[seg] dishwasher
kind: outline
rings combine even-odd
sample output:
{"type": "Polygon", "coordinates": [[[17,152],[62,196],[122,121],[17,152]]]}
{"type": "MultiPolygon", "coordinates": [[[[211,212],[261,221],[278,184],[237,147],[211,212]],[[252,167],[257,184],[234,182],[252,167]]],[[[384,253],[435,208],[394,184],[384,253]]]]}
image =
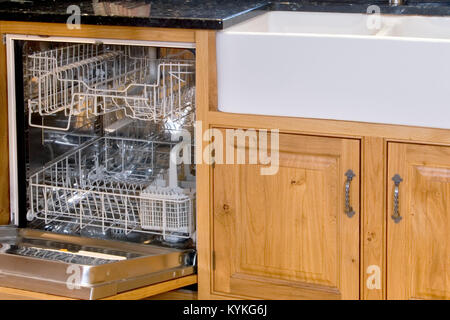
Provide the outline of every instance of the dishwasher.
{"type": "Polygon", "coordinates": [[[131,41],[14,35],[6,35],[8,73],[8,113],[10,161],[10,203],[11,223],[0,228],[0,286],[17,288],[83,299],[99,299],[137,288],[190,275],[196,273],[195,167],[193,163],[195,110],[195,43],[131,41]]]}

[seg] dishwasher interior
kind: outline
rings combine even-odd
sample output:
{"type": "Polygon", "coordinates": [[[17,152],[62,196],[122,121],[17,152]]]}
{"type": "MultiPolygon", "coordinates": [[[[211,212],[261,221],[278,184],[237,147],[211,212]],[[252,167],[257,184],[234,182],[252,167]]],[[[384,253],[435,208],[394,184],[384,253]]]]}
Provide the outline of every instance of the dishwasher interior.
{"type": "Polygon", "coordinates": [[[9,37],[7,41],[8,65],[9,106],[12,226],[0,229],[0,284],[82,298],[99,298],[134,288],[194,273],[196,260],[195,245],[195,166],[193,162],[195,109],[195,47],[186,45],[139,43],[88,40],[84,41],[9,37]],[[69,280],[74,265],[83,269],[74,289],[69,280]]]}

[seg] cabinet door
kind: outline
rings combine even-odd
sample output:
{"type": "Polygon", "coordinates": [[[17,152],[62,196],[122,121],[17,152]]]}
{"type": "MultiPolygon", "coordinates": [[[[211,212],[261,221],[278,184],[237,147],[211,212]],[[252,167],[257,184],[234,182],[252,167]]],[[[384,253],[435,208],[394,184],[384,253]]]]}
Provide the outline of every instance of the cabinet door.
{"type": "Polygon", "coordinates": [[[388,151],[388,220],[387,261],[388,265],[387,274],[387,299],[450,299],[450,147],[425,146],[410,144],[390,143],[388,151]],[[403,179],[398,185],[398,205],[395,211],[394,199],[396,187],[392,177],[397,174],[403,179]],[[392,217],[396,211],[401,218],[395,222],[392,217]]]}
{"type": "Polygon", "coordinates": [[[279,169],[276,175],[261,175],[261,165],[243,164],[239,165],[217,164],[213,170],[214,201],[213,224],[213,292],[244,297],[268,299],[359,299],[359,170],[360,148],[358,140],[279,134],[279,169]],[[350,218],[345,214],[345,173],[350,168],[356,175],[350,185],[350,201],[356,214],[350,218]]]}

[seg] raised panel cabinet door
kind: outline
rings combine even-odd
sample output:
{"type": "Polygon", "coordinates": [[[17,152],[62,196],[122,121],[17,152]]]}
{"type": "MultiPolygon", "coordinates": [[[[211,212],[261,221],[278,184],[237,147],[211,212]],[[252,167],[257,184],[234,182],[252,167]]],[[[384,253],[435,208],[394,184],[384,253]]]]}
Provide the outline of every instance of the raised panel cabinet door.
{"type": "Polygon", "coordinates": [[[213,292],[238,297],[268,299],[359,299],[359,249],[360,145],[359,140],[308,136],[289,134],[279,134],[279,171],[273,175],[261,175],[261,164],[215,164],[213,171],[213,273],[213,292]],[[347,170],[352,170],[355,175],[349,185],[347,199],[354,212],[352,217],[347,216],[346,197],[347,170]]]}
{"type": "Polygon", "coordinates": [[[396,143],[390,143],[388,147],[388,178],[387,271],[387,299],[450,299],[450,147],[432,146],[396,143]],[[396,175],[397,185],[392,179],[396,175]]]}

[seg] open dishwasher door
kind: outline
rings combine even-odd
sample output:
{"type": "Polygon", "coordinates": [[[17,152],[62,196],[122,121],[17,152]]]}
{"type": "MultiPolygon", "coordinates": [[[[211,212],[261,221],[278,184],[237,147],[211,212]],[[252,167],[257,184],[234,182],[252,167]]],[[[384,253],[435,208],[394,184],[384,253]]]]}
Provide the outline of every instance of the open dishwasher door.
{"type": "Polygon", "coordinates": [[[195,250],[189,249],[175,249],[143,244],[135,244],[119,241],[95,239],[57,234],[49,232],[42,232],[30,229],[21,229],[3,226],[0,230],[0,286],[12,287],[81,299],[99,299],[137,288],[193,274],[196,255],[195,250]]]}
{"type": "Polygon", "coordinates": [[[182,159],[194,159],[185,155],[194,153],[193,136],[195,117],[195,44],[138,42],[102,39],[44,38],[33,36],[8,35],[6,40],[8,64],[10,155],[11,227],[0,228],[0,285],[82,299],[96,299],[193,274],[196,262],[195,232],[196,192],[195,166],[189,161],[179,161],[181,151],[182,159]]]}

